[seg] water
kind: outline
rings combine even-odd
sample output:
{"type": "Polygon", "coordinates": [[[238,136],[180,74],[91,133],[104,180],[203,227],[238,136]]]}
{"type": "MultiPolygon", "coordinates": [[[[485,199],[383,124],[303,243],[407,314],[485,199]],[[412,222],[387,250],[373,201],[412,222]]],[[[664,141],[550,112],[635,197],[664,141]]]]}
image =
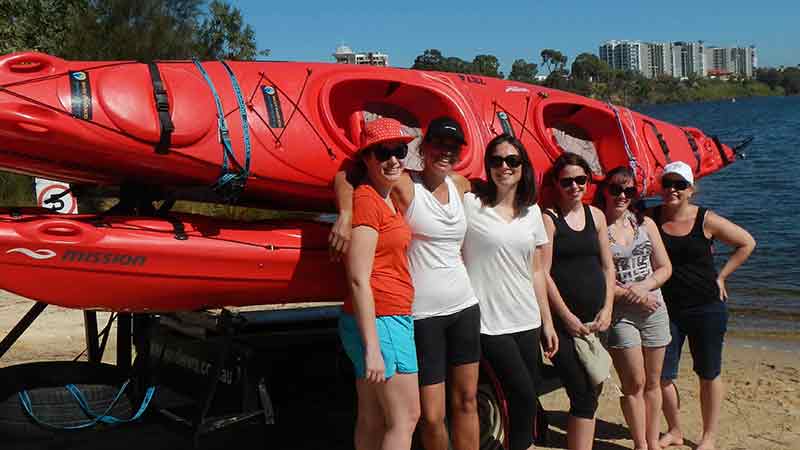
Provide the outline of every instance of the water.
{"type": "MultiPolygon", "coordinates": [[[[674,124],[694,126],[711,135],[717,135],[726,144],[734,144],[751,135],[756,138],[745,151],[747,157],[716,173],[701,180],[695,202],[711,209],[748,230],[757,239],[757,249],[747,262],[732,275],[727,283],[731,306],[734,311],[734,323],[744,328],[777,328],[781,330],[800,332],[800,237],[800,178],[797,174],[800,154],[800,97],[765,97],[722,102],[645,106],[634,107],[638,111],[674,124]]],[[[730,251],[721,245],[718,251],[730,251]]]]}

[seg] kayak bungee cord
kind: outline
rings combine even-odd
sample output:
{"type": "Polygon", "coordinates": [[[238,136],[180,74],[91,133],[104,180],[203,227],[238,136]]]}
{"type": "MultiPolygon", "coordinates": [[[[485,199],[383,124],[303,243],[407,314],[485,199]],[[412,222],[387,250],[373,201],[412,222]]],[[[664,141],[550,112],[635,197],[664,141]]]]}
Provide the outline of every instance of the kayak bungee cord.
{"type": "Polygon", "coordinates": [[[520,139],[523,137],[525,132],[527,131],[538,145],[544,150],[545,155],[549,158],[552,163],[555,159],[549,152],[550,148],[545,146],[536,134],[524,125],[526,124],[520,120],[499,103],[495,100],[493,100],[493,120],[490,125],[490,129],[496,132],[494,126],[494,122],[497,116],[495,113],[498,107],[500,108],[501,112],[505,113],[508,117],[514,120],[522,126],[520,133],[520,139]]]}
{"type": "Polygon", "coordinates": [[[611,102],[607,102],[608,106],[614,113],[616,121],[623,139],[624,149],[626,153],[629,160],[629,165],[633,172],[635,178],[638,174],[638,163],[629,146],[626,134],[624,130],[624,127],[621,121],[618,110],[611,102]]]}
{"type": "MultiPolygon", "coordinates": [[[[632,134],[633,140],[637,150],[637,154],[642,154],[642,147],[639,142],[637,137],[636,128],[635,122],[631,113],[630,109],[626,108],[625,111],[631,128],[634,132],[632,134]]],[[[642,176],[642,192],[646,192],[648,188],[648,181],[647,177],[642,176]]],[[[651,171],[652,167],[651,166],[648,158],[643,158],[645,164],[647,173],[652,173],[651,171]]]]}
{"type": "MultiPolygon", "coordinates": [[[[244,171],[236,159],[235,153],[233,151],[224,111],[217,91],[210,77],[199,60],[195,58],[191,61],[198,69],[209,87],[214,98],[217,111],[217,116],[219,139],[223,149],[223,154],[221,172],[220,176],[212,188],[228,200],[235,199],[244,187],[246,179],[242,180],[241,177],[244,171]],[[235,165],[241,170],[237,172],[231,172],[229,169],[229,159],[235,165]]],[[[250,152],[249,151],[249,134],[245,134],[246,150],[246,163],[249,169],[250,152]]],[[[229,73],[238,99],[241,99],[241,92],[237,90],[238,84],[230,71],[229,73]]],[[[244,117],[243,128],[246,121],[246,113],[244,117]]]]}
{"type": "Polygon", "coordinates": [[[287,128],[295,113],[295,112],[299,112],[300,114],[321,142],[332,160],[336,160],[336,156],[332,148],[328,146],[324,139],[312,122],[302,110],[299,105],[299,103],[304,93],[305,88],[312,73],[312,69],[306,68],[306,77],[305,77],[302,88],[298,96],[297,101],[292,100],[285,91],[282,90],[278,84],[273,81],[263,72],[259,72],[260,75],[270,83],[271,83],[278,93],[282,94],[290,103],[295,108],[286,123],[284,129],[278,137],[276,144],[280,144],[279,138],[280,139],[287,128]]]}

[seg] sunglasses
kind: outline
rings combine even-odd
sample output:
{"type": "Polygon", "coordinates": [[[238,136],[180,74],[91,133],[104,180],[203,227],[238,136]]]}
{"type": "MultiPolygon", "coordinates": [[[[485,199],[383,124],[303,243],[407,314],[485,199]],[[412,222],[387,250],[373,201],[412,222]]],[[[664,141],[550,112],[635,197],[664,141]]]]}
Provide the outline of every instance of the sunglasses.
{"type": "Polygon", "coordinates": [[[690,185],[689,181],[684,180],[662,179],[661,185],[664,190],[668,189],[673,188],[677,191],[681,191],[687,189],[690,185]]]}
{"type": "Polygon", "coordinates": [[[504,157],[499,156],[495,155],[489,157],[488,162],[490,168],[501,168],[504,162],[510,168],[516,168],[521,166],[523,162],[522,158],[518,155],[511,154],[504,157]]]}
{"type": "Polygon", "coordinates": [[[559,183],[562,188],[567,188],[571,186],[574,182],[576,185],[581,186],[585,185],[588,181],[588,176],[584,175],[579,176],[559,178],[559,183]]]}
{"type": "Polygon", "coordinates": [[[377,148],[372,151],[376,159],[380,162],[384,162],[389,160],[393,156],[399,160],[403,159],[407,156],[408,152],[408,148],[407,144],[401,144],[391,148],[383,146],[377,148]]]}
{"type": "Polygon", "coordinates": [[[626,198],[630,199],[636,196],[637,192],[636,188],[632,186],[630,187],[624,187],[618,184],[611,184],[607,186],[607,191],[613,196],[618,197],[624,193],[626,198]]]}

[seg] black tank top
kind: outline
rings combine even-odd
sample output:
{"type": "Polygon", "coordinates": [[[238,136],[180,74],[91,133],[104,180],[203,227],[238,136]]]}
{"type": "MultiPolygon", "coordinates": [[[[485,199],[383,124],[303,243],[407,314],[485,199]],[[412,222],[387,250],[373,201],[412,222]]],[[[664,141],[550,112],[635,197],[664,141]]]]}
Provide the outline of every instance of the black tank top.
{"type": "MultiPolygon", "coordinates": [[[[552,264],[550,273],[563,299],[570,310],[574,314],[584,323],[592,321],[603,306],[605,301],[606,287],[605,277],[602,266],[597,232],[590,208],[584,204],[585,225],[582,231],[575,231],[568,225],[560,212],[557,216],[550,211],[545,211],[553,220],[555,225],[552,264]]],[[[556,320],[556,324],[560,324],[560,320],[556,320]]]]}
{"type": "Polygon", "coordinates": [[[703,231],[704,220],[707,209],[699,207],[692,229],[686,236],[674,236],[665,232],[662,227],[662,206],[657,206],[654,211],[654,216],[672,265],[672,277],[660,288],[669,310],[676,311],[683,309],[719,301],[719,288],[716,283],[717,273],[714,264],[712,250],[713,240],[706,237],[703,231]]]}

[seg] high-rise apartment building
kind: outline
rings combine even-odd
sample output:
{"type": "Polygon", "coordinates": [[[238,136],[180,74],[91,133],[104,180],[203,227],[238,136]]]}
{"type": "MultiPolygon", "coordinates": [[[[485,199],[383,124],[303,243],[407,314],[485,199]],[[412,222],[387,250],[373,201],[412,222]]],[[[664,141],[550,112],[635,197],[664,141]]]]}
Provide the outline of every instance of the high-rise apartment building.
{"type": "Polygon", "coordinates": [[[606,62],[612,68],[618,70],[629,70],[638,71],[644,74],[650,73],[650,65],[648,53],[647,44],[640,41],[623,41],[611,40],[600,46],[600,59],[606,62]]]}
{"type": "Polygon", "coordinates": [[[378,66],[389,66],[389,57],[387,54],[376,52],[356,53],[349,47],[345,45],[342,45],[338,47],[333,55],[337,63],[352,64],[362,64],[378,66]]]}
{"type": "Polygon", "coordinates": [[[754,70],[757,64],[757,60],[755,47],[731,47],[727,48],[719,47],[708,47],[706,54],[709,75],[718,76],[734,76],[748,78],[752,78],[754,70]]]}
{"type": "Polygon", "coordinates": [[[753,76],[753,68],[757,66],[756,47],[738,48],[707,47],[703,41],[691,42],[651,43],[639,41],[612,40],[604,43],[599,47],[599,57],[612,68],[618,70],[636,70],[648,78],[655,78],[664,75],[680,78],[735,75],[749,78],[753,76]]]}

